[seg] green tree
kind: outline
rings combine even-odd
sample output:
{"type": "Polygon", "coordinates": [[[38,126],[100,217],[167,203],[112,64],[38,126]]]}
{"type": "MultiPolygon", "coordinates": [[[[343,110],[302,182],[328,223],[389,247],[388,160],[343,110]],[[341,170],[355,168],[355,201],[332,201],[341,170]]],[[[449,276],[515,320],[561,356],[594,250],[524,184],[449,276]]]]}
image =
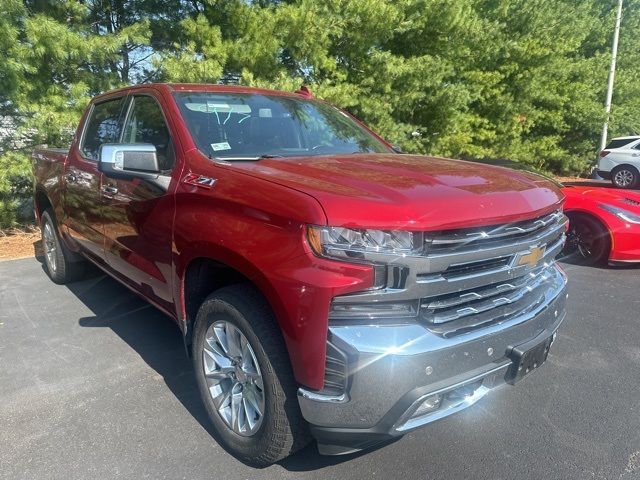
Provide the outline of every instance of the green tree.
{"type": "Polygon", "coordinates": [[[3,130],[0,145],[0,169],[3,173],[0,182],[0,202],[14,206],[0,209],[6,212],[0,219],[0,227],[7,227],[20,220],[15,212],[15,206],[23,189],[15,187],[30,177],[29,153],[35,145],[44,144],[55,146],[69,143],[77,125],[80,115],[91,96],[122,84],[122,79],[114,65],[122,65],[123,53],[131,42],[148,42],[148,22],[140,22],[115,31],[101,31],[92,21],[90,8],[84,3],[74,0],[43,1],[39,0],[20,2],[9,0],[0,3],[0,39],[2,64],[0,100],[3,130]]]}
{"type": "MultiPolygon", "coordinates": [[[[301,0],[290,2],[250,2],[239,0],[207,0],[196,7],[197,15],[184,19],[178,42],[162,52],[157,62],[163,79],[216,82],[230,75],[241,75],[242,83],[289,89],[305,81],[320,95],[347,108],[407,151],[465,158],[505,157],[524,162],[544,171],[578,172],[587,170],[595,155],[598,131],[601,127],[613,10],[611,2],[564,0],[401,0],[390,2],[379,0],[301,0]]],[[[611,131],[636,128],[638,94],[632,77],[637,68],[636,53],[629,52],[629,62],[622,61],[611,131]]],[[[627,5],[626,24],[630,41],[637,19],[638,3],[634,0],[627,5]]]]}
{"type": "MultiPolygon", "coordinates": [[[[306,82],[316,94],[350,111],[407,152],[475,159],[508,157],[542,170],[566,173],[586,172],[595,156],[604,115],[603,106],[615,10],[615,0],[232,0],[2,0],[0,4],[0,170],[14,172],[0,179],[0,192],[18,192],[15,186],[28,176],[27,152],[36,144],[66,145],[72,136],[80,114],[91,96],[124,84],[151,81],[227,82],[237,78],[243,84],[292,90],[306,82]]],[[[626,0],[610,129],[612,135],[637,133],[640,128],[639,54],[634,43],[640,20],[640,0],[626,0]]]]}

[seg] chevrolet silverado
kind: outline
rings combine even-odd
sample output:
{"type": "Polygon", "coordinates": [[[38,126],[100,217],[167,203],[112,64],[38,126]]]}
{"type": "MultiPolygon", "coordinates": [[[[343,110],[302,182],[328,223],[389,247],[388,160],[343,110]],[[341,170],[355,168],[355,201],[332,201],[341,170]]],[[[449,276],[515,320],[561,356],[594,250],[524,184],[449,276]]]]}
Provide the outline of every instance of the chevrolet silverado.
{"type": "Polygon", "coordinates": [[[33,152],[35,209],[42,230],[45,270],[56,284],[80,280],[89,261],[176,320],[193,363],[199,391],[219,441],[233,454],[250,464],[267,465],[291,454],[315,439],[322,454],[340,454],[365,449],[468,407],[500,384],[513,384],[541,366],[565,316],[566,276],[553,260],[563,246],[567,221],[562,212],[563,194],[549,181],[528,173],[448,159],[402,154],[347,112],[314,97],[305,86],[294,93],[222,85],[150,84],[115,90],[93,99],[83,116],[69,149],[40,149],[33,152]]]}

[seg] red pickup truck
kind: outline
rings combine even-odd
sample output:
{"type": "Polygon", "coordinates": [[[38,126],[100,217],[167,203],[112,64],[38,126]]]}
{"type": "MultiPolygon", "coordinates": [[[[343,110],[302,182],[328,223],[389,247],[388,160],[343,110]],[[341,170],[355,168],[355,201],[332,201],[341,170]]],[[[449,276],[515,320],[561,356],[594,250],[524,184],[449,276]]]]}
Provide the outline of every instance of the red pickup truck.
{"type": "Polygon", "coordinates": [[[291,454],[316,437],[321,454],[341,454],[370,447],[467,407],[498,385],[516,382],[543,363],[565,314],[566,278],[553,259],[563,246],[567,221],[561,210],[563,198],[556,186],[532,174],[454,160],[402,154],[346,112],[313,97],[305,87],[294,93],[216,85],[158,84],[124,88],[95,97],[86,111],[69,150],[45,149],[34,151],[35,203],[44,241],[46,270],[55,283],[79,280],[88,260],[176,320],[192,359],[201,397],[218,436],[228,450],[246,462],[263,466],[291,454]]]}

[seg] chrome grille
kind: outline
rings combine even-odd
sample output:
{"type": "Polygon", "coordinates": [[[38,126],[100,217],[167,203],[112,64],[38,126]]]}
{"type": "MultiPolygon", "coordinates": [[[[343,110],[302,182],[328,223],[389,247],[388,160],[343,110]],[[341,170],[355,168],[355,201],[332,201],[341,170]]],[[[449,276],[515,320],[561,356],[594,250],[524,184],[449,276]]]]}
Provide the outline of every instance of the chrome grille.
{"type": "Polygon", "coordinates": [[[564,222],[565,216],[560,212],[553,213],[536,219],[508,224],[502,224],[494,226],[443,232],[425,237],[425,249],[428,253],[443,251],[472,249],[480,246],[485,247],[508,241],[515,241],[532,238],[548,232],[549,228],[560,227],[564,222]]]}
{"type": "Polygon", "coordinates": [[[517,305],[531,295],[551,278],[553,271],[548,267],[544,267],[512,281],[490,285],[473,291],[457,293],[444,298],[426,299],[421,303],[421,318],[431,323],[440,324],[483,313],[505,305],[517,305]]]}
{"type": "Polygon", "coordinates": [[[560,211],[529,221],[505,225],[440,233],[427,240],[428,256],[443,258],[468,255],[469,261],[450,263],[442,271],[418,274],[418,280],[433,287],[421,300],[419,318],[430,325],[440,326],[437,330],[450,333],[504,320],[518,314],[539,303],[553,284],[558,281],[554,258],[563,246],[567,220],[560,211]]]}
{"type": "Polygon", "coordinates": [[[369,322],[373,319],[404,322],[417,320],[434,332],[444,335],[453,335],[521,315],[551,300],[561,291],[565,282],[555,265],[555,256],[562,250],[568,219],[559,211],[526,221],[492,226],[424,234],[424,249],[415,255],[388,257],[387,262],[387,286],[383,289],[335,297],[330,314],[331,319],[357,321],[369,322]],[[349,309],[366,313],[345,315],[349,309]],[[368,305],[365,311],[361,305],[368,305]]]}

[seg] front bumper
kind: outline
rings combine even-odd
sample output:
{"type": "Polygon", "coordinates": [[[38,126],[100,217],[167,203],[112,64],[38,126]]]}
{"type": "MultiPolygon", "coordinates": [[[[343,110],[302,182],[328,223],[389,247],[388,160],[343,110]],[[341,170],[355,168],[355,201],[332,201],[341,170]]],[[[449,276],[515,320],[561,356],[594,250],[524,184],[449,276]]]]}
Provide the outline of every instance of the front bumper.
{"type": "Polygon", "coordinates": [[[310,424],[322,454],[339,454],[364,449],[454,413],[471,405],[493,388],[504,383],[507,370],[512,363],[507,355],[512,347],[537,339],[541,341],[553,335],[565,317],[566,291],[566,278],[557,270],[554,287],[549,289],[547,301],[537,309],[514,318],[450,338],[439,335],[420,324],[348,325],[331,325],[329,333],[329,342],[344,354],[348,375],[347,388],[343,394],[332,396],[299,388],[298,397],[303,416],[310,424]],[[444,400],[437,410],[416,416],[414,412],[425,398],[440,392],[444,400]]]}
{"type": "Polygon", "coordinates": [[[636,264],[640,262],[640,225],[627,223],[616,217],[608,221],[608,228],[610,229],[612,238],[612,247],[609,259],[609,263],[613,265],[617,265],[636,264]]]}

